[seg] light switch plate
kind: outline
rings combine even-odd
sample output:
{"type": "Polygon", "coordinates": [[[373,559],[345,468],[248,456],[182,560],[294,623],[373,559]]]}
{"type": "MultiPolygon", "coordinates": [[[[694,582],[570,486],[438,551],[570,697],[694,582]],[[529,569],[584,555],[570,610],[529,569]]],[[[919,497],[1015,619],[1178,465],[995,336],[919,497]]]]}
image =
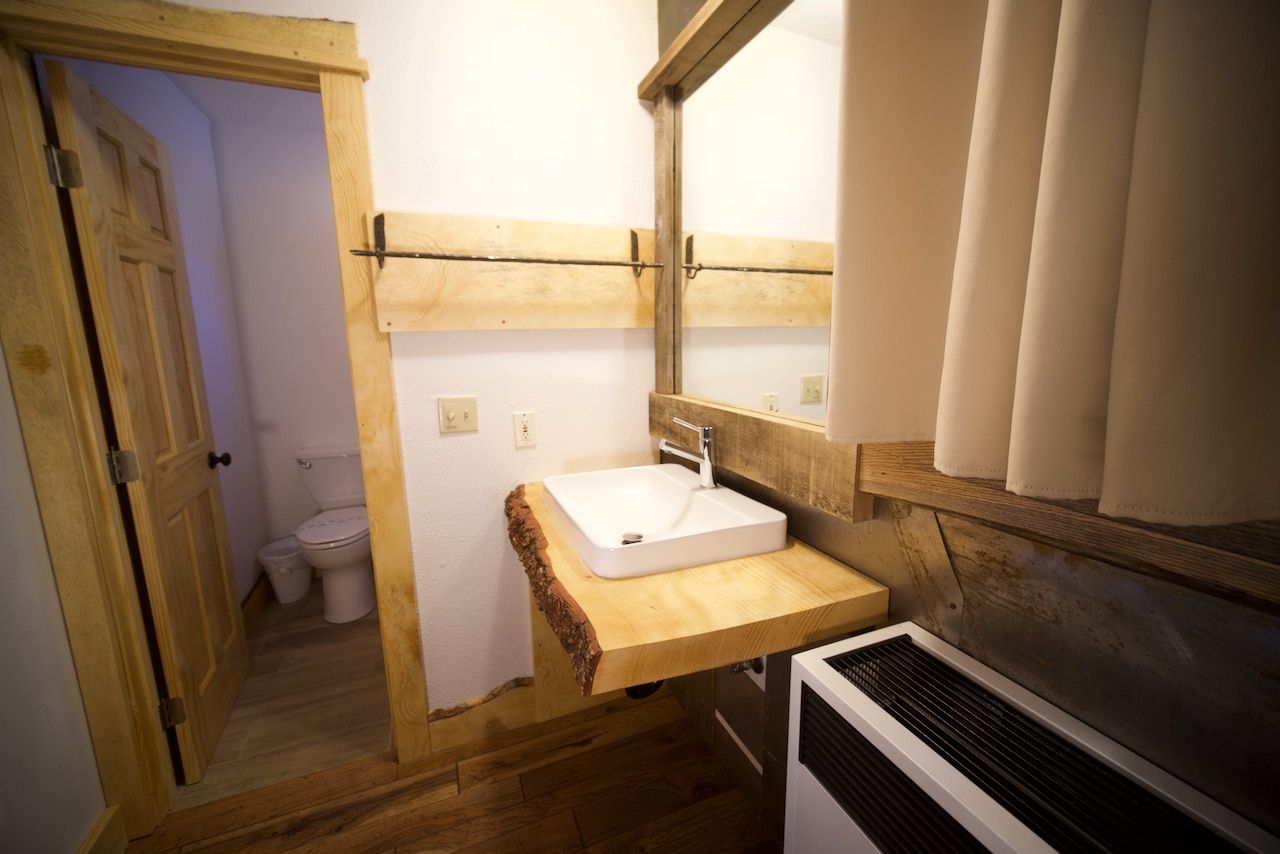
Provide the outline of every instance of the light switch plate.
{"type": "Polygon", "coordinates": [[[443,397],[438,399],[440,432],[443,434],[467,432],[474,432],[478,430],[478,411],[475,397],[443,397]]]}
{"type": "Polygon", "coordinates": [[[819,374],[817,375],[807,375],[801,377],[801,386],[800,403],[819,403],[823,401],[824,397],[824,375],[819,374]]]}
{"type": "Polygon", "coordinates": [[[777,412],[779,409],[779,394],[775,392],[773,393],[765,393],[762,397],[762,404],[764,409],[769,412],[777,412]]]}

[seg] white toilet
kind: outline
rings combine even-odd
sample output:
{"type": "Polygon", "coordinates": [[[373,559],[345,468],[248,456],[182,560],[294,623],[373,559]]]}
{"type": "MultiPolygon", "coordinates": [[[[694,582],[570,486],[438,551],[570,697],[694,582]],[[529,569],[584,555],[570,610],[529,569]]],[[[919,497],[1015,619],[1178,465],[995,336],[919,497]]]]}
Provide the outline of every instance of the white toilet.
{"type": "Polygon", "coordinates": [[[368,522],[358,448],[354,446],[333,445],[297,449],[296,456],[305,486],[321,508],[321,512],[299,525],[294,532],[306,561],[323,575],[324,617],[330,623],[345,623],[358,619],[371,611],[375,604],[368,522]]]}

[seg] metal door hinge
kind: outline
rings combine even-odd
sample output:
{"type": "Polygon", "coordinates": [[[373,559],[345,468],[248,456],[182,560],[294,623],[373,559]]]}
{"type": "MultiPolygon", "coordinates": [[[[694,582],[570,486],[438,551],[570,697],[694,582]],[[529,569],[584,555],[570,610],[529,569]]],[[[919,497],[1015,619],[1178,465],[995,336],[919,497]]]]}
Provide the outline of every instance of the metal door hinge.
{"type": "Polygon", "coordinates": [[[184,700],[180,697],[163,698],[159,705],[159,712],[163,729],[171,729],[187,720],[184,700]]]}
{"type": "Polygon", "coordinates": [[[71,150],[59,148],[45,144],[44,149],[49,180],[57,188],[77,188],[83,186],[83,178],[80,161],[77,153],[71,150]]]}
{"type": "Polygon", "coordinates": [[[115,484],[125,484],[139,479],[139,468],[136,453],[130,450],[116,449],[111,449],[108,455],[108,462],[111,480],[115,484]]]}

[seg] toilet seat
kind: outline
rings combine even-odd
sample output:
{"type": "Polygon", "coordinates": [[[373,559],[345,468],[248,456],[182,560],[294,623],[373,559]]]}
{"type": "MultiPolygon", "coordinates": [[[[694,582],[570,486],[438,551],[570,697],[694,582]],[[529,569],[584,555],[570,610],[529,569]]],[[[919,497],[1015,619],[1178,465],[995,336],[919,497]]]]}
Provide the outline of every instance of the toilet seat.
{"type": "Polygon", "coordinates": [[[369,537],[369,529],[367,509],[363,506],[329,509],[320,513],[300,525],[295,531],[295,536],[304,549],[320,550],[337,549],[357,543],[369,537]]]}
{"type": "Polygon", "coordinates": [[[333,550],[356,544],[369,539],[369,534],[366,529],[362,534],[358,534],[348,538],[332,542],[306,544],[303,549],[304,552],[315,552],[333,550]]]}

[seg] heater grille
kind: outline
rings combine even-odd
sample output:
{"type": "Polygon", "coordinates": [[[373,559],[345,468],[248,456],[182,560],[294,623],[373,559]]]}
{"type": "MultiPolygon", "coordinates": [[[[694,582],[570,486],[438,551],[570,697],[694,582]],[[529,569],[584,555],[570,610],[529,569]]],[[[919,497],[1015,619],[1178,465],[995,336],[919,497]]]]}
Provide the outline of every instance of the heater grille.
{"type": "Polygon", "coordinates": [[[962,826],[807,685],[802,685],[799,759],[881,851],[891,854],[916,854],[920,852],[982,852],[987,851],[962,826]]]}
{"type": "Polygon", "coordinates": [[[1160,798],[1045,727],[914,644],[906,634],[824,660],[829,665],[1058,851],[1236,851],[1227,841],[1160,798]]]}

